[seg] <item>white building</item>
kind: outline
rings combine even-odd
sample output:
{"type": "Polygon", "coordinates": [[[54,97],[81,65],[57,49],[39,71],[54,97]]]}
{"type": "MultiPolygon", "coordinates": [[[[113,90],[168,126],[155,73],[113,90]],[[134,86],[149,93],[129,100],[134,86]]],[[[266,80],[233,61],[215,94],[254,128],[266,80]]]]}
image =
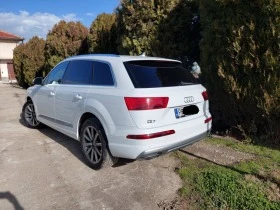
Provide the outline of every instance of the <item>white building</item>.
{"type": "Polygon", "coordinates": [[[23,42],[24,39],[18,36],[5,32],[0,30],[0,81],[10,81],[15,80],[14,68],[13,65],[13,51],[16,46],[21,42],[23,42]]]}

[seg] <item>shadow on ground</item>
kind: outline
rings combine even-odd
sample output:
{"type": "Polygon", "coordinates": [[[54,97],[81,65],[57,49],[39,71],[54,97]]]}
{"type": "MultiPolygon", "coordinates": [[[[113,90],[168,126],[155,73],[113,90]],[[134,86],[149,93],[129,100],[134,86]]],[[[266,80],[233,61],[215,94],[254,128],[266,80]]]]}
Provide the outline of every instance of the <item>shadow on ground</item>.
{"type": "Polygon", "coordinates": [[[0,192],[0,199],[6,199],[13,205],[15,210],[22,210],[24,209],[18,201],[16,197],[11,193],[8,191],[6,192],[0,192]]]}
{"type": "MultiPolygon", "coordinates": [[[[80,142],[71,138],[45,125],[43,125],[42,128],[38,129],[38,131],[52,140],[57,143],[58,143],[67,149],[78,159],[86,165],[87,165],[82,154],[80,142]]],[[[124,166],[130,163],[134,162],[134,160],[121,158],[119,160],[113,167],[119,167],[124,166]]],[[[26,127],[26,126],[23,120],[20,118],[19,120],[20,124],[21,124],[26,127]]]]}
{"type": "MultiPolygon", "coordinates": [[[[234,165],[230,165],[222,164],[216,162],[208,158],[205,158],[200,155],[197,155],[193,153],[180,149],[179,151],[183,153],[196,158],[201,159],[215,165],[229,169],[243,175],[251,175],[251,173],[249,173],[243,170],[237,169],[239,168],[234,167],[234,165]]],[[[259,174],[257,173],[253,173],[254,176],[261,180],[267,181],[268,180],[278,185],[280,185],[279,181],[274,179],[272,178],[274,177],[267,177],[264,175],[259,174]]]]}

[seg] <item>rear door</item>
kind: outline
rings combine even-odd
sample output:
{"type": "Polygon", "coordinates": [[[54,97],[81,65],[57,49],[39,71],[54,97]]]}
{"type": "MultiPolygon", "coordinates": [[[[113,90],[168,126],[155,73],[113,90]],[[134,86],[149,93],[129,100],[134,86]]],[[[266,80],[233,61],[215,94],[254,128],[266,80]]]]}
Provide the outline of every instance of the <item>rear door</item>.
{"type": "Polygon", "coordinates": [[[181,63],[177,62],[165,61],[135,61],[125,62],[125,66],[133,84],[135,89],[128,93],[126,99],[126,103],[130,100],[133,107],[129,111],[136,124],[140,128],[152,128],[190,121],[197,118],[205,116],[206,118],[209,113],[209,108],[207,98],[207,94],[204,87],[200,85],[198,80],[187,70],[182,67],[181,63]],[[149,106],[145,108],[145,103],[149,105],[149,106]],[[144,100],[139,100],[136,98],[141,98],[144,100]]]}
{"type": "Polygon", "coordinates": [[[75,128],[79,117],[84,109],[84,103],[86,99],[89,88],[92,83],[93,69],[93,61],[87,60],[72,60],[69,65],[67,69],[63,78],[62,84],[61,84],[56,92],[55,103],[56,121],[59,127],[65,130],[69,130],[70,131],[75,132],[75,128]]]}

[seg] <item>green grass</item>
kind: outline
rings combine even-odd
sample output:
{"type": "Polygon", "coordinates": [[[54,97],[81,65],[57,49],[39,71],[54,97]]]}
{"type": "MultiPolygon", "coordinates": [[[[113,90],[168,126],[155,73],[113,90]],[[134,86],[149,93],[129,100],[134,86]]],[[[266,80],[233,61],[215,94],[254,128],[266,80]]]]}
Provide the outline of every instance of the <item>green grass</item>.
{"type": "Polygon", "coordinates": [[[203,159],[188,159],[186,155],[180,152],[175,153],[180,160],[182,165],[178,172],[184,182],[184,186],[180,190],[181,196],[194,206],[194,209],[280,209],[280,200],[276,190],[279,189],[280,177],[280,151],[271,149],[264,147],[241,143],[234,141],[222,139],[212,138],[206,141],[208,142],[233,148],[239,151],[246,152],[254,155],[254,159],[229,166],[222,166],[203,159]]]}
{"type": "Polygon", "coordinates": [[[253,154],[255,155],[269,158],[280,164],[280,153],[278,149],[273,149],[263,146],[256,145],[243,143],[244,142],[233,141],[229,139],[215,138],[210,138],[205,141],[214,144],[227,146],[239,151],[248,153],[253,154]]]}
{"type": "Polygon", "coordinates": [[[273,149],[263,146],[248,144],[228,139],[212,138],[208,138],[207,142],[214,144],[230,147],[238,151],[248,153],[254,155],[255,157],[253,160],[242,162],[233,166],[232,167],[245,173],[255,175],[275,182],[280,184],[280,151],[276,149],[273,149]]]}

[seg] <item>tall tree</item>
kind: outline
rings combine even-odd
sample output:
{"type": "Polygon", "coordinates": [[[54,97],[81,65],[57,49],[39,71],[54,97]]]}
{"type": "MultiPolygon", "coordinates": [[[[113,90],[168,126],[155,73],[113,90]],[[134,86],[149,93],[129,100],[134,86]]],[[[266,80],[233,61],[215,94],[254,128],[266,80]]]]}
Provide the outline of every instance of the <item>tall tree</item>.
{"type": "Polygon", "coordinates": [[[250,1],[234,0],[210,0],[208,1],[200,1],[200,7],[202,26],[201,56],[202,66],[207,83],[212,105],[211,107],[215,122],[219,121],[223,125],[240,127],[247,134],[262,136],[266,135],[266,139],[270,141],[274,140],[279,146],[280,126],[280,68],[279,61],[280,49],[279,45],[280,29],[280,0],[254,0],[250,1]]]}
{"type": "Polygon", "coordinates": [[[118,48],[120,53],[134,55],[138,55],[144,52],[149,55],[156,56],[162,56],[172,58],[179,58],[185,56],[193,57],[194,60],[199,60],[199,48],[200,34],[199,21],[198,0],[168,0],[137,0],[133,1],[129,0],[123,0],[117,10],[118,18],[118,48]]]}
{"type": "MultiPolygon", "coordinates": [[[[200,60],[199,49],[199,42],[201,38],[200,32],[199,9],[199,4],[197,0],[182,0],[178,1],[174,1],[175,6],[173,5],[171,6],[172,10],[165,11],[164,16],[159,23],[158,30],[157,28],[155,40],[151,43],[154,54],[159,55],[165,57],[174,58],[178,59],[186,56],[187,58],[193,60],[198,61],[200,60]]],[[[166,5],[162,4],[161,3],[160,7],[166,8],[166,5]]]]}
{"type": "Polygon", "coordinates": [[[88,33],[88,29],[83,25],[79,22],[69,22],[61,21],[54,26],[52,30],[48,33],[47,37],[45,50],[46,68],[46,73],[52,69],[56,64],[65,58],[71,56],[79,54],[87,53],[88,50],[86,40],[88,33]]]}
{"type": "Polygon", "coordinates": [[[32,82],[34,78],[38,76],[42,76],[42,73],[44,65],[45,60],[44,53],[45,44],[45,40],[40,38],[36,36],[35,36],[31,39],[25,44],[24,57],[23,62],[22,60],[23,66],[23,70],[25,81],[29,86],[32,85],[32,82]]]}
{"type": "Polygon", "coordinates": [[[103,13],[99,15],[98,15],[96,19],[92,22],[89,33],[88,37],[88,41],[89,53],[117,53],[116,40],[117,35],[116,34],[116,14],[109,14],[103,13]]]}
{"type": "Polygon", "coordinates": [[[37,76],[42,76],[42,72],[43,70],[45,59],[44,54],[45,40],[40,38],[36,36],[33,36],[27,43],[18,45],[14,50],[13,54],[14,58],[14,67],[16,76],[18,83],[20,86],[25,88],[32,85],[32,83],[33,79],[37,76]]]}
{"type": "Polygon", "coordinates": [[[25,44],[20,44],[14,49],[13,53],[13,57],[14,69],[17,81],[19,85],[20,86],[26,88],[28,86],[26,82],[25,81],[25,76],[23,70],[23,62],[25,58],[24,52],[25,48],[25,44]]]}
{"type": "Polygon", "coordinates": [[[144,52],[150,55],[154,55],[153,43],[156,39],[156,33],[159,24],[175,6],[180,0],[172,0],[168,1],[162,0],[137,0],[133,1],[129,0],[122,0],[121,4],[117,10],[118,20],[118,48],[119,52],[123,54],[138,55],[144,52]]]}

